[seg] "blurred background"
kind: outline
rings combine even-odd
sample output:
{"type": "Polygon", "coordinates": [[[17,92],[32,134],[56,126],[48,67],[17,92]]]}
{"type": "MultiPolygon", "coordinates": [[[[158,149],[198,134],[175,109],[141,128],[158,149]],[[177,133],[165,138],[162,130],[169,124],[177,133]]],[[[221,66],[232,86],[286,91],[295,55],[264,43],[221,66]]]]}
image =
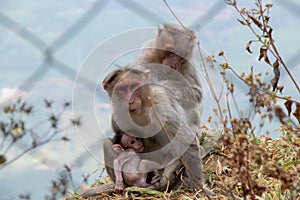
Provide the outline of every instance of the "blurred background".
{"type": "MultiPolygon", "coordinates": [[[[20,96],[35,108],[33,112],[29,117],[28,126],[32,126],[42,119],[47,119],[47,115],[44,111],[44,98],[54,102],[53,107],[58,109],[66,102],[71,102],[71,108],[64,111],[61,118],[60,126],[65,126],[73,116],[81,116],[83,126],[79,128],[70,128],[61,133],[69,138],[71,142],[58,142],[48,144],[25,155],[9,166],[0,170],[0,199],[17,199],[20,193],[30,193],[33,199],[42,199],[49,189],[51,181],[66,164],[71,167],[75,183],[81,185],[82,175],[89,175],[89,184],[99,178],[103,166],[101,148],[101,139],[110,129],[109,119],[110,113],[110,106],[106,93],[96,84],[102,81],[104,75],[112,69],[101,65],[101,58],[111,53],[112,49],[119,49],[123,44],[113,43],[104,55],[94,54],[112,39],[136,29],[148,29],[152,31],[159,25],[166,23],[178,23],[162,0],[145,0],[141,1],[127,0],[108,0],[38,1],[30,0],[22,1],[12,0],[0,2],[0,107],[14,101],[20,96]],[[101,73],[95,75],[96,79],[91,80],[84,70],[89,60],[93,56],[100,57],[97,64],[101,73]],[[78,87],[91,93],[92,99],[78,99],[77,91],[78,87]]],[[[257,54],[249,54],[245,49],[247,42],[255,38],[246,27],[242,26],[237,20],[239,16],[233,7],[227,5],[223,0],[177,1],[169,0],[169,5],[183,24],[195,31],[200,37],[201,45],[207,55],[216,55],[222,50],[229,54],[229,61],[231,65],[238,73],[249,71],[252,65],[255,72],[271,70],[257,62],[257,54]]],[[[292,73],[299,83],[300,71],[300,37],[300,2],[296,0],[272,0],[265,3],[273,3],[270,16],[276,45],[292,73]]],[[[240,108],[246,114],[250,112],[246,95],[248,89],[241,86],[236,89],[240,95],[238,101],[240,108]]],[[[294,89],[289,79],[283,71],[280,81],[285,87],[285,91],[296,99],[300,99],[299,93],[294,89]]],[[[7,155],[13,157],[26,149],[26,141],[18,143],[7,155]]],[[[249,1],[239,0],[237,6],[250,8],[254,7],[255,0],[249,1]]],[[[129,56],[124,59],[119,58],[111,63],[123,65],[133,58],[129,56]]],[[[276,137],[275,126],[269,124],[268,129],[272,137],[276,137]]],[[[127,36],[125,42],[135,42],[136,38],[127,36]]],[[[219,74],[218,70],[211,69],[210,73],[219,74]]],[[[212,110],[204,113],[204,121],[212,110]]],[[[39,127],[36,131],[44,132],[43,127],[39,127]]],[[[231,79],[239,85],[238,80],[231,79]]],[[[252,51],[257,51],[253,45],[252,51]]]]}

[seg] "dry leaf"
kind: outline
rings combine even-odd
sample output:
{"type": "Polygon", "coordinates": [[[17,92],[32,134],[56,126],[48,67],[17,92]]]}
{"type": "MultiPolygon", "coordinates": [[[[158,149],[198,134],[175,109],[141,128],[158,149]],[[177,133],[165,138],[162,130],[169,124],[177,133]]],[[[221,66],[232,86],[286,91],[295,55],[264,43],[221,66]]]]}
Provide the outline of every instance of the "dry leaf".
{"type": "Polygon", "coordinates": [[[260,28],[262,28],[262,23],[254,17],[250,15],[247,16],[260,28]]]}
{"type": "Polygon", "coordinates": [[[246,9],[247,8],[243,7],[239,10],[239,14],[240,12],[241,14],[245,13],[246,9]]]}
{"type": "Polygon", "coordinates": [[[276,59],[276,60],[273,64],[273,70],[275,77],[271,80],[272,88],[273,86],[273,90],[274,92],[277,87],[280,75],[279,64],[278,59],[276,59]]]}
{"type": "Polygon", "coordinates": [[[289,100],[287,100],[284,104],[288,112],[289,117],[291,112],[293,101],[289,100]]]}
{"type": "Polygon", "coordinates": [[[296,109],[294,113],[292,114],[295,116],[299,123],[300,123],[300,103],[296,103],[296,109]]]}
{"type": "Polygon", "coordinates": [[[271,64],[267,55],[267,48],[264,53],[264,60],[267,64],[271,65],[271,64]]]}
{"type": "Polygon", "coordinates": [[[265,5],[267,8],[271,8],[273,5],[274,4],[268,3],[265,5]]]}
{"type": "Polygon", "coordinates": [[[258,60],[259,62],[264,56],[266,51],[267,50],[261,47],[260,50],[260,52],[258,60]]]}
{"type": "Polygon", "coordinates": [[[239,19],[236,19],[243,25],[247,25],[247,22],[239,19]]]}
{"type": "Polygon", "coordinates": [[[284,86],[277,86],[277,89],[280,91],[281,95],[284,88],[284,86]]]}
{"type": "Polygon", "coordinates": [[[272,37],[272,33],[273,29],[270,27],[268,32],[270,37],[272,37]]]}
{"type": "Polygon", "coordinates": [[[264,59],[264,60],[267,64],[271,65],[271,64],[267,55],[267,48],[263,47],[261,47],[260,50],[260,54],[258,60],[260,61],[263,57],[264,59]]]}
{"type": "Polygon", "coordinates": [[[252,40],[248,42],[246,46],[246,49],[250,54],[253,53],[250,48],[251,45],[253,41],[252,40]]]}
{"type": "Polygon", "coordinates": [[[225,4],[226,2],[227,4],[232,6],[236,6],[236,0],[225,0],[225,4]]]}
{"type": "MultiPolygon", "coordinates": [[[[265,16],[264,18],[265,18],[266,23],[268,23],[270,18],[269,16],[265,16]]],[[[271,27],[270,29],[272,29],[271,27]]]]}

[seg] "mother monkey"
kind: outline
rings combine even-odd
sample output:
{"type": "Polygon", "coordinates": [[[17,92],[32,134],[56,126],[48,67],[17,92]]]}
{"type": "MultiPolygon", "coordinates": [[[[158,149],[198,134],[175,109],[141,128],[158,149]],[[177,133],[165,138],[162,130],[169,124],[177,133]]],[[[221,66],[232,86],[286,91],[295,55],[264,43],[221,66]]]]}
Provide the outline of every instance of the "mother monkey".
{"type": "MultiPolygon", "coordinates": [[[[171,189],[180,182],[180,178],[174,174],[182,165],[186,168],[185,182],[190,187],[196,189],[201,189],[203,180],[202,163],[198,138],[196,134],[200,121],[199,107],[202,97],[201,89],[197,75],[188,60],[190,59],[192,49],[186,49],[185,43],[190,46],[195,38],[191,31],[187,32],[184,29],[179,33],[177,27],[172,27],[169,31],[170,25],[165,25],[163,29],[159,28],[156,44],[159,44],[159,50],[152,54],[149,50],[146,56],[148,59],[158,55],[165,55],[160,59],[152,59],[155,63],[167,65],[167,68],[155,70],[148,66],[151,72],[142,69],[146,67],[132,66],[128,68],[116,70],[109,74],[103,82],[103,87],[108,93],[112,101],[113,112],[112,123],[113,128],[116,134],[123,132],[129,132],[138,137],[144,137],[145,152],[150,154],[140,155],[161,163],[165,159],[169,159],[171,164],[165,167],[163,171],[163,176],[156,189],[163,190],[167,189],[168,181],[171,189]],[[186,78],[180,79],[172,78],[174,73],[178,72],[186,78]],[[149,72],[155,80],[155,84],[147,85],[150,81],[149,72]],[[183,50],[188,51],[188,58],[182,58],[183,50]],[[184,37],[177,37],[178,34],[187,34],[186,41],[182,39],[184,37]],[[167,49],[163,49],[162,44],[166,44],[171,42],[173,45],[165,45],[167,49]],[[169,37],[169,40],[161,40],[163,35],[169,37]],[[159,150],[159,156],[150,153],[159,150]],[[165,76],[161,76],[160,72],[164,71],[165,76]],[[180,55],[176,55],[177,50],[180,55]]],[[[108,140],[104,142],[104,152],[105,162],[109,176],[115,181],[115,177],[113,171],[111,161],[118,156],[112,150],[111,142],[108,140]]]]}

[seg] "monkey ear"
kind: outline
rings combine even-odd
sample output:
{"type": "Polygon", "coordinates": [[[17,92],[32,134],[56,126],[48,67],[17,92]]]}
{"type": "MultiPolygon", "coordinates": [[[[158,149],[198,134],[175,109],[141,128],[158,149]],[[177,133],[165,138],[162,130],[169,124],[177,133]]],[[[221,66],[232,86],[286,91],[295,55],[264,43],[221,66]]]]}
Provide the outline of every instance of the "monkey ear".
{"type": "Polygon", "coordinates": [[[160,35],[160,34],[163,30],[163,28],[159,26],[158,27],[158,35],[160,35]]]}
{"type": "Polygon", "coordinates": [[[117,70],[116,70],[107,75],[107,76],[103,81],[102,83],[103,89],[107,91],[107,90],[109,86],[114,80],[115,79],[123,72],[121,71],[123,70],[119,69],[117,70]]]}
{"type": "Polygon", "coordinates": [[[110,80],[110,79],[107,78],[103,80],[102,85],[103,89],[107,91],[108,89],[109,84],[110,80]]]}
{"type": "Polygon", "coordinates": [[[103,89],[107,91],[108,87],[108,84],[106,83],[102,83],[102,85],[103,89]]]}

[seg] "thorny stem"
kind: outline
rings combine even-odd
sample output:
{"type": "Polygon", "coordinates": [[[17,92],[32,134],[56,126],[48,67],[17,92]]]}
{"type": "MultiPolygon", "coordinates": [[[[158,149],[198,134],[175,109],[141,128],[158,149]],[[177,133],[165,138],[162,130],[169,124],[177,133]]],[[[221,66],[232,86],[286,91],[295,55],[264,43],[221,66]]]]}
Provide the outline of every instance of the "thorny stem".
{"type": "Polygon", "coordinates": [[[188,34],[189,32],[188,30],[184,25],[179,19],[174,12],[167,2],[166,0],[163,0],[167,7],[175,18],[185,30],[188,34]]]}
{"type": "MultiPolygon", "coordinates": [[[[232,116],[231,110],[229,105],[228,96],[228,92],[226,95],[226,99],[227,107],[230,119],[234,118],[232,116]]],[[[234,136],[235,136],[235,129],[234,131],[235,128],[232,122],[230,121],[232,129],[234,130],[232,131],[234,136]]],[[[226,126],[225,123],[224,126],[226,126]]]]}
{"type": "Polygon", "coordinates": [[[4,135],[0,145],[0,153],[2,149],[3,149],[5,141],[7,137],[8,136],[4,135]]]}
{"type": "Polygon", "coordinates": [[[44,119],[38,122],[32,126],[31,127],[30,129],[32,130],[38,127],[48,121],[48,119],[44,119]]]}
{"type": "Polygon", "coordinates": [[[244,161],[248,163],[245,163],[246,169],[246,175],[250,191],[251,191],[251,199],[254,200],[255,200],[255,197],[253,193],[253,187],[252,180],[250,172],[250,164],[247,162],[250,160],[250,156],[249,151],[250,151],[249,146],[249,140],[246,140],[246,145],[247,143],[246,150],[246,155],[247,161],[244,161]]]}
{"type": "MultiPolygon", "coordinates": [[[[237,73],[233,68],[228,65],[228,69],[230,69],[236,77],[237,77],[247,85],[250,87],[253,87],[253,85],[252,85],[247,82],[238,74],[237,73]]],[[[258,89],[259,91],[264,93],[270,95],[273,93],[267,90],[262,89],[258,87],[256,87],[257,91],[258,89]]],[[[293,100],[286,97],[279,96],[275,94],[274,94],[276,98],[282,99],[285,100],[289,100],[293,102],[297,103],[297,102],[293,100]]]]}
{"type": "MultiPolygon", "coordinates": [[[[300,89],[296,81],[290,72],[288,68],[282,59],[274,43],[274,41],[269,31],[266,30],[267,25],[264,17],[263,16],[263,11],[262,4],[261,0],[259,0],[258,3],[261,17],[262,17],[263,24],[264,30],[263,30],[267,35],[269,39],[269,41],[274,51],[274,54],[271,48],[270,50],[268,46],[268,48],[270,51],[274,56],[274,57],[278,58],[280,62],[283,66],[293,82],[299,92],[300,92],[300,89]]],[[[260,41],[262,42],[261,39],[260,41]]]]}
{"type": "Polygon", "coordinates": [[[0,170],[8,166],[12,163],[14,162],[23,156],[27,153],[36,148],[44,145],[50,142],[51,141],[46,141],[42,142],[36,145],[37,146],[32,146],[26,149],[18,155],[13,158],[10,160],[0,165],[0,170]]]}
{"type": "Polygon", "coordinates": [[[23,152],[16,156],[12,159],[0,165],[0,170],[6,167],[17,160],[24,155],[34,149],[35,148],[31,146],[31,147],[23,151],[23,152]]]}
{"type": "Polygon", "coordinates": [[[236,99],[233,92],[229,92],[231,93],[231,97],[233,100],[234,106],[238,114],[239,118],[241,118],[241,116],[238,104],[237,103],[236,99]]]}
{"type": "Polygon", "coordinates": [[[57,133],[67,129],[70,127],[68,126],[62,129],[58,130],[57,130],[51,135],[47,138],[40,142],[35,145],[33,145],[26,149],[22,152],[10,160],[0,165],[0,170],[8,166],[12,163],[14,162],[23,156],[27,153],[35,149],[51,142],[57,142],[62,140],[60,139],[58,139],[54,140],[53,137],[56,136],[57,133]]]}
{"type": "MultiPolygon", "coordinates": [[[[271,45],[276,55],[276,57],[269,47],[268,48],[275,57],[279,59],[280,62],[283,66],[293,82],[296,87],[298,91],[299,92],[300,92],[300,88],[296,81],[289,70],[285,63],[282,59],[274,43],[272,36],[269,31],[264,30],[264,31],[267,35],[269,39],[271,45]]],[[[263,26],[265,30],[267,26],[266,24],[265,17],[264,19],[263,15],[262,1],[258,0],[258,2],[260,13],[261,16],[263,21],[263,26]]]]}
{"type": "Polygon", "coordinates": [[[3,155],[5,155],[8,151],[15,143],[16,142],[12,140],[11,142],[10,140],[10,142],[7,146],[3,152],[3,155]]]}
{"type": "Polygon", "coordinates": [[[73,188],[74,191],[76,191],[76,187],[73,179],[72,174],[70,171],[67,171],[67,173],[69,177],[69,179],[73,188]]]}
{"type": "MultiPolygon", "coordinates": [[[[274,93],[272,94],[273,93],[267,90],[261,89],[260,87],[256,87],[253,85],[244,80],[229,64],[227,67],[227,68],[232,71],[233,74],[244,83],[248,86],[251,87],[255,87],[255,89],[265,94],[269,95],[273,95],[277,98],[285,100],[287,100],[291,101],[295,103],[299,103],[297,101],[290,99],[286,97],[279,96],[274,93]]],[[[296,126],[294,122],[291,118],[289,118],[294,125],[296,126]]],[[[251,114],[248,115],[251,116],[251,114]]],[[[227,100],[228,102],[228,99],[227,100]]],[[[228,105],[227,106],[228,108],[228,105]]]]}
{"type": "Polygon", "coordinates": [[[211,91],[214,98],[217,104],[219,115],[220,113],[221,122],[224,118],[223,117],[222,110],[220,104],[220,102],[217,96],[213,86],[210,79],[206,68],[206,63],[205,65],[204,58],[200,47],[200,43],[198,40],[197,44],[198,50],[201,60],[201,61],[205,75],[205,77],[207,81],[210,91],[211,91]]]}
{"type": "MultiPolygon", "coordinates": [[[[284,62],[281,57],[273,41],[273,39],[269,32],[267,30],[266,33],[269,39],[270,43],[272,47],[271,49],[268,45],[267,48],[271,53],[274,57],[278,59],[280,63],[281,63],[288,74],[296,88],[297,88],[298,92],[300,92],[300,88],[293,76],[284,62]]],[[[246,23],[246,24],[251,31],[258,39],[263,45],[264,43],[261,38],[256,32],[253,28],[250,23],[246,23]]],[[[247,21],[243,14],[241,13],[240,12],[236,4],[233,5],[236,10],[245,22],[246,21],[247,21]]],[[[260,13],[261,16],[264,20],[263,14],[262,5],[261,1],[258,1],[259,5],[260,13]]],[[[265,21],[262,22],[264,22],[263,26],[265,27],[266,26],[265,21]]]]}

